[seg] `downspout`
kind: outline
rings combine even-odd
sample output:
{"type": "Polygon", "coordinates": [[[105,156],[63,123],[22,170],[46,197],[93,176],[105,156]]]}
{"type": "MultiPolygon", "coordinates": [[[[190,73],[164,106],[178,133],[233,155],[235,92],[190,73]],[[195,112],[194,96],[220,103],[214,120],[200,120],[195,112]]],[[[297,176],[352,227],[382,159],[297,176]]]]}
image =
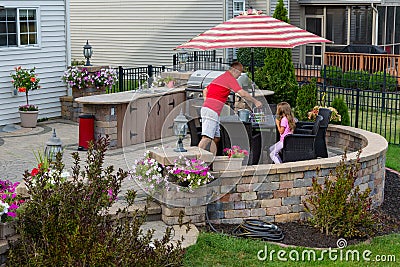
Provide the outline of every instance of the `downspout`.
{"type": "MultiPolygon", "coordinates": [[[[66,22],[65,29],[66,49],[66,67],[70,66],[71,64],[71,50],[70,23],[70,0],[66,0],[64,1],[65,5],[65,24],[66,22]]],[[[67,94],[69,96],[73,95],[72,94],[72,87],[71,89],[68,85],[67,94]]]]}
{"type": "Polygon", "coordinates": [[[70,0],[65,0],[65,13],[66,25],[65,29],[66,39],[66,59],[67,67],[71,65],[71,47],[70,20],[70,0]]]}
{"type": "MultiPolygon", "coordinates": [[[[225,12],[224,11],[224,16],[223,21],[227,21],[229,17],[229,0],[225,0],[224,2],[223,0],[223,8],[225,12]]],[[[227,49],[223,49],[223,58],[225,59],[225,63],[226,61],[227,63],[228,53],[227,49]]]]}
{"type": "Polygon", "coordinates": [[[266,0],[266,15],[271,16],[270,14],[271,12],[271,5],[270,0],[266,0]]]}
{"type": "Polygon", "coordinates": [[[378,27],[378,11],[376,7],[375,7],[373,3],[371,3],[371,7],[373,10],[373,16],[372,20],[373,20],[372,39],[372,45],[377,45],[378,41],[377,39],[378,35],[377,33],[378,27]]]}

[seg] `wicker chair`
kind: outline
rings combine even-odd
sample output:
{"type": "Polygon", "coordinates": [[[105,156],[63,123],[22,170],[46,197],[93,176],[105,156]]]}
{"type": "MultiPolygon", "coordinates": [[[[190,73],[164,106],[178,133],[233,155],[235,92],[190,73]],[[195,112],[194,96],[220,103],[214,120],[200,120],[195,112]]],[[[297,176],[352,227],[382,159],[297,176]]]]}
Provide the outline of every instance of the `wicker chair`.
{"type": "Polygon", "coordinates": [[[316,137],[319,130],[321,121],[324,120],[322,116],[318,115],[315,122],[313,124],[310,134],[298,134],[296,133],[285,136],[283,148],[281,152],[281,156],[282,162],[291,162],[295,161],[315,159],[317,157],[315,149],[316,137]]]}
{"type": "Polygon", "coordinates": [[[253,131],[252,123],[248,123],[239,121],[233,121],[231,122],[225,122],[220,125],[221,131],[221,139],[219,143],[217,155],[221,155],[224,148],[229,148],[233,146],[233,145],[237,145],[244,149],[248,150],[249,152],[248,158],[246,157],[243,162],[247,162],[247,165],[258,165],[261,153],[261,133],[253,131]]]}
{"type": "Polygon", "coordinates": [[[201,131],[202,131],[200,118],[193,118],[187,117],[188,121],[187,125],[188,125],[189,132],[191,139],[191,146],[198,146],[199,143],[202,137],[201,135],[201,131]]]}
{"type": "MultiPolygon", "coordinates": [[[[322,115],[323,119],[320,124],[319,130],[317,134],[315,146],[316,157],[328,158],[328,155],[326,143],[326,132],[330,119],[330,118],[332,111],[326,108],[320,108],[319,111],[318,115],[322,115]]],[[[294,133],[299,134],[310,134],[314,123],[312,122],[303,122],[301,121],[296,123],[296,128],[294,132],[294,133]]]]}

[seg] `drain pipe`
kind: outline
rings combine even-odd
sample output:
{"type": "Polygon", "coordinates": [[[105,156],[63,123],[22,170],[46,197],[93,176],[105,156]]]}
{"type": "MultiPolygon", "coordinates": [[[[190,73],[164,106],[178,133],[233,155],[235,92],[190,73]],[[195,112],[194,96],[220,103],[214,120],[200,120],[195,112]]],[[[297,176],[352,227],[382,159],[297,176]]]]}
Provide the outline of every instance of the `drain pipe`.
{"type": "Polygon", "coordinates": [[[373,34],[372,39],[372,45],[377,45],[378,41],[377,38],[378,20],[378,11],[376,7],[375,7],[373,3],[371,3],[371,7],[373,11],[373,17],[372,19],[374,23],[372,24],[374,25],[372,31],[373,34]]]}

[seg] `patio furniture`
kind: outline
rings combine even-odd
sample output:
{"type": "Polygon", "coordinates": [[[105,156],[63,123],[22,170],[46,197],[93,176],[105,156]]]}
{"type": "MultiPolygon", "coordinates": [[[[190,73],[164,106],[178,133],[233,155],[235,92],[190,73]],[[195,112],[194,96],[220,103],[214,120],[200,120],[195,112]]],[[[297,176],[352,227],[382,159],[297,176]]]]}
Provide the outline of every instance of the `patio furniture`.
{"type": "Polygon", "coordinates": [[[188,117],[188,127],[191,140],[190,146],[198,146],[199,143],[202,137],[201,134],[202,131],[200,118],[194,118],[188,117]]]}
{"type": "Polygon", "coordinates": [[[320,124],[323,119],[322,115],[318,115],[315,122],[313,124],[310,134],[298,134],[296,133],[287,135],[284,140],[283,148],[281,152],[281,156],[282,162],[290,162],[297,161],[314,159],[318,156],[316,156],[315,146],[317,134],[320,127],[320,124]]]}
{"type": "Polygon", "coordinates": [[[236,117],[238,120],[231,120],[221,117],[221,138],[219,143],[217,155],[222,153],[223,148],[229,148],[235,145],[239,146],[243,149],[249,150],[249,155],[245,158],[245,162],[247,162],[247,165],[257,165],[259,162],[262,146],[261,134],[259,131],[255,131],[251,122],[241,122],[237,116],[226,116],[229,117],[236,117]]]}
{"type": "MultiPolygon", "coordinates": [[[[322,115],[323,119],[320,123],[320,126],[317,135],[316,139],[315,148],[316,156],[318,157],[327,158],[328,156],[327,148],[326,143],[326,132],[330,119],[330,118],[332,111],[327,108],[320,108],[318,114],[318,115],[322,115]]],[[[294,133],[299,134],[311,134],[312,128],[314,124],[313,122],[306,122],[300,121],[296,123],[296,128],[294,132],[294,133]]]]}

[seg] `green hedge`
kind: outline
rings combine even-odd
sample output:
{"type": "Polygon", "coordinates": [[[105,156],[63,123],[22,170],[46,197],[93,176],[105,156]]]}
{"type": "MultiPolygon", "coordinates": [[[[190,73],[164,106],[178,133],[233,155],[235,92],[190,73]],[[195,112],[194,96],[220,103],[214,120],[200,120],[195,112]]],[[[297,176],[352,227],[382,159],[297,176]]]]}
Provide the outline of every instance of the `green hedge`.
{"type": "Polygon", "coordinates": [[[382,71],[381,71],[373,73],[370,77],[369,84],[370,89],[377,91],[382,91],[385,84],[386,91],[396,91],[397,87],[397,81],[396,77],[386,73],[386,77],[385,78],[385,73],[382,71]]]}
{"type": "Polygon", "coordinates": [[[351,88],[368,89],[369,85],[370,75],[368,71],[355,70],[351,70],[344,73],[343,77],[342,86],[346,88],[351,88]]]}
{"type": "Polygon", "coordinates": [[[321,77],[324,77],[327,85],[340,87],[343,76],[343,72],[342,68],[335,66],[326,66],[325,69],[321,69],[320,73],[321,77]]]}

